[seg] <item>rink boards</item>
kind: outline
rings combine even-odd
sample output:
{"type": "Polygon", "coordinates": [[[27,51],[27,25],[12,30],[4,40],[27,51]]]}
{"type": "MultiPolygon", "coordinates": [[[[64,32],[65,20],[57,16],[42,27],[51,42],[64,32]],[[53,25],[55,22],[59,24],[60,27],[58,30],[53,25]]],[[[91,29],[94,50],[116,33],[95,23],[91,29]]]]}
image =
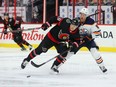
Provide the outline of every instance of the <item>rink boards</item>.
{"type": "MultiPolygon", "coordinates": [[[[102,34],[101,35],[99,38],[96,38],[96,42],[100,47],[100,51],[112,52],[116,52],[116,25],[99,25],[99,26],[101,29],[102,34]]],[[[37,30],[39,29],[36,29],[28,31],[24,31],[23,34],[23,38],[35,47],[37,47],[43,39],[46,34],[49,30],[50,30],[51,26],[48,30],[44,31],[41,29],[37,30]]],[[[15,43],[12,39],[12,33],[9,33],[5,35],[2,33],[0,33],[0,47],[11,48],[18,48],[17,44],[15,44],[15,43]]],[[[35,28],[42,26],[39,24],[22,24],[22,29],[35,28]]],[[[2,28],[3,26],[1,23],[0,26],[0,32],[4,29],[2,28]]],[[[83,50],[84,50],[84,51],[88,49],[84,48],[80,49],[83,50]]],[[[53,47],[52,49],[54,49],[53,47]]]]}

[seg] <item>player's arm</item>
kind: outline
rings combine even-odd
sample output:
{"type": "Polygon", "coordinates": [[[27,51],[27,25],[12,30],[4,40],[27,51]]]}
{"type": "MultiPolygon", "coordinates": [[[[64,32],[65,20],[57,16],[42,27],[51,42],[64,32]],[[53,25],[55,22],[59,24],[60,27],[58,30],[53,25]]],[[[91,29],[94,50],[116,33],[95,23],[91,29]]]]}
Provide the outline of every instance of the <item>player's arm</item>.
{"type": "Polygon", "coordinates": [[[8,27],[10,31],[13,31],[12,27],[15,26],[15,20],[13,18],[9,18],[9,23],[8,27]]]}
{"type": "Polygon", "coordinates": [[[3,30],[4,34],[7,34],[7,30],[8,26],[5,22],[6,21],[3,21],[4,27],[4,32],[3,30]]]}
{"type": "Polygon", "coordinates": [[[50,18],[49,21],[46,22],[41,25],[43,26],[41,26],[43,30],[45,30],[50,27],[53,23],[57,23],[62,20],[62,18],[58,16],[54,16],[50,18]]]}
{"type": "Polygon", "coordinates": [[[101,31],[99,27],[95,22],[92,26],[91,30],[91,34],[93,39],[96,38],[100,35],[101,35],[101,31]]]}

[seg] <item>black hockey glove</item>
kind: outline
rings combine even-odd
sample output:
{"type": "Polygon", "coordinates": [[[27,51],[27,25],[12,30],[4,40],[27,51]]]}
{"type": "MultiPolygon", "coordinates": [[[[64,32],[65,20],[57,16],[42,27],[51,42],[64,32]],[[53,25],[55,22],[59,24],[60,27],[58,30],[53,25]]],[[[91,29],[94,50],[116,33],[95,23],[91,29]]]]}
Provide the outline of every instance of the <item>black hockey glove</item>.
{"type": "Polygon", "coordinates": [[[58,46],[59,46],[58,49],[58,53],[61,53],[62,57],[66,57],[68,52],[69,51],[65,52],[65,51],[69,49],[69,43],[67,42],[60,42],[58,46]]]}
{"type": "Polygon", "coordinates": [[[69,47],[69,43],[65,41],[64,42],[60,42],[60,44],[59,44],[61,48],[63,47],[67,47],[68,48],[69,47]]]}
{"type": "Polygon", "coordinates": [[[4,29],[3,33],[6,34],[7,34],[7,29],[4,29]]]}
{"type": "Polygon", "coordinates": [[[77,51],[77,49],[79,46],[77,42],[71,42],[69,43],[70,45],[70,52],[74,52],[74,55],[77,51]]]}
{"type": "Polygon", "coordinates": [[[48,22],[45,23],[41,25],[43,26],[41,26],[43,30],[45,30],[51,26],[52,25],[48,22]]]}
{"type": "Polygon", "coordinates": [[[21,28],[17,28],[18,32],[17,30],[17,33],[21,33],[22,32],[21,28]]]}

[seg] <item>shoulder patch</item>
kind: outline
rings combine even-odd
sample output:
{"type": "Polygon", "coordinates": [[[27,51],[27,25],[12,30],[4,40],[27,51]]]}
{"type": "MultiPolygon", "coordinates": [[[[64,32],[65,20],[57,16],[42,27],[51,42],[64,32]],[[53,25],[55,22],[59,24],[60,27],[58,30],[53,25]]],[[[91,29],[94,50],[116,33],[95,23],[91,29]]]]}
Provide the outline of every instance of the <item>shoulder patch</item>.
{"type": "Polygon", "coordinates": [[[59,21],[63,20],[62,19],[62,18],[58,16],[57,19],[59,21]]]}
{"type": "Polygon", "coordinates": [[[70,19],[66,19],[67,24],[68,23],[71,23],[71,20],[70,19]]]}

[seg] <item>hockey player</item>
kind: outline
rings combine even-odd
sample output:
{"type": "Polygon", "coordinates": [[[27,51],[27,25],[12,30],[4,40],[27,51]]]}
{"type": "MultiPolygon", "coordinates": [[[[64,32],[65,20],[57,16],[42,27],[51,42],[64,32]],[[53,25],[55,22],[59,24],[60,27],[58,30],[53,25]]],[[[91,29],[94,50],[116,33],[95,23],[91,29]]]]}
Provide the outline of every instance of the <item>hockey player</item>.
{"type": "Polygon", "coordinates": [[[3,22],[4,26],[4,34],[7,34],[7,31],[8,27],[10,31],[11,31],[13,35],[13,39],[15,43],[16,42],[18,45],[19,46],[21,47],[21,51],[27,50],[26,49],[23,45],[23,44],[28,46],[30,51],[32,49],[32,45],[31,45],[26,41],[23,39],[22,35],[22,31],[20,31],[21,29],[21,21],[23,20],[19,19],[16,19],[16,21],[13,17],[11,18],[10,19],[8,13],[4,13],[4,18],[3,22]],[[13,30],[19,30],[19,32],[12,32],[13,30]]]}
{"type": "Polygon", "coordinates": [[[99,48],[96,44],[94,40],[95,38],[101,34],[100,31],[99,27],[97,26],[92,18],[88,17],[89,16],[89,12],[87,8],[82,8],[80,12],[80,23],[79,28],[80,40],[79,38],[80,42],[78,40],[78,44],[80,44],[79,47],[78,47],[74,49],[69,52],[66,58],[63,58],[62,59],[61,55],[58,56],[54,62],[51,68],[54,72],[59,73],[59,70],[58,69],[61,64],[64,63],[64,59],[65,59],[66,62],[66,59],[71,57],[72,55],[76,54],[79,49],[83,47],[87,47],[88,49],[91,53],[96,62],[102,71],[102,72],[106,72],[107,70],[104,65],[103,60],[99,52],[98,51],[99,48]]]}
{"type": "MultiPolygon", "coordinates": [[[[77,29],[78,21],[75,19],[72,20],[68,18],[63,18],[55,16],[53,17],[47,22],[42,25],[43,30],[45,30],[49,27],[50,27],[52,23],[57,22],[57,23],[47,34],[42,41],[39,46],[30,53],[27,58],[24,59],[21,65],[21,68],[24,69],[30,60],[37,56],[38,55],[40,55],[42,53],[46,53],[50,47],[51,48],[53,46],[55,47],[58,53],[62,53],[63,52],[67,49],[68,49],[68,48],[67,44],[65,44],[71,37],[72,39],[72,40],[79,37],[77,36],[80,34],[76,34],[80,32],[77,29]]],[[[73,47],[77,46],[77,44],[76,43],[72,43],[74,45],[73,47]]],[[[66,53],[61,56],[64,57],[68,54],[66,53]]]]}

